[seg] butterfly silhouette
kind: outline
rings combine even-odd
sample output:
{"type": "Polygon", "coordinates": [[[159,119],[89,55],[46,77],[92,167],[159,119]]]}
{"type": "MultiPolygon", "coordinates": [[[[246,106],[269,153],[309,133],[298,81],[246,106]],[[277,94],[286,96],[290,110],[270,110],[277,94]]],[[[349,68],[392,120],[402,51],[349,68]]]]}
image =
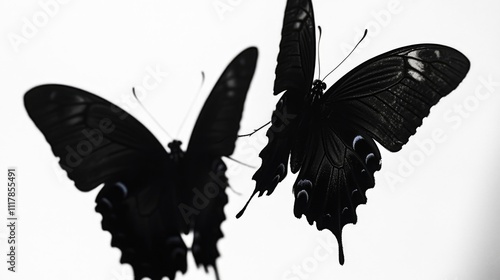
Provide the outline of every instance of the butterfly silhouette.
{"type": "Polygon", "coordinates": [[[80,191],[89,191],[104,183],[96,198],[96,211],[102,214],[102,228],[112,234],[112,246],[120,248],[122,252],[121,262],[132,264],[136,280],[144,278],[161,279],[165,276],[173,280],[177,271],[186,272],[188,248],[179,234],[193,231],[193,242],[191,248],[197,266],[203,265],[206,270],[211,265],[219,279],[215,261],[219,255],[216,244],[223,235],[220,226],[225,218],[223,209],[228,200],[225,190],[229,183],[225,175],[226,166],[220,157],[229,157],[234,151],[245,99],[256,67],[257,49],[252,47],[240,53],[223,72],[206,101],[195,124],[186,153],[181,150],[181,141],[174,140],[168,144],[170,152],[166,151],[152,133],[133,117],[115,105],[95,95],[80,89],[63,85],[40,85],[25,93],[24,101],[27,112],[51,146],[53,153],[60,158],[60,164],[80,191]]]}
{"type": "Polygon", "coordinates": [[[381,169],[381,156],[374,139],[391,152],[400,150],[428,114],[431,107],[457,87],[464,78],[470,67],[468,59],[461,53],[450,47],[434,44],[421,44],[402,47],[377,56],[357,66],[326,91],[326,84],[319,80],[313,80],[316,48],[315,25],[311,0],[288,0],[286,6],[274,85],[274,96],[284,91],[272,115],[271,126],[267,131],[268,143],[259,155],[262,159],[262,164],[253,177],[256,182],[256,187],[247,203],[237,216],[241,216],[256,193],[261,197],[266,190],[269,196],[287,174],[288,160],[292,172],[298,175],[293,187],[295,199],[293,212],[298,219],[304,214],[311,225],[315,222],[318,230],[328,229],[336,236],[339,247],[339,260],[342,265],[344,261],[341,231],[344,225],[357,222],[356,206],[366,203],[366,190],[374,187],[374,172],[381,169]]]}

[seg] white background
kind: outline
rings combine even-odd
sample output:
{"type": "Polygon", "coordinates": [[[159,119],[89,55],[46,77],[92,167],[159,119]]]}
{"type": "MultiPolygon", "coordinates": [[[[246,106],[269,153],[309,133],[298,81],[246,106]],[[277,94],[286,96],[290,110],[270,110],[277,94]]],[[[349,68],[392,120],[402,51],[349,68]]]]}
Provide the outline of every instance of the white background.
{"type": "MultiPolygon", "coordinates": [[[[344,267],[338,264],[336,241],[330,231],[319,232],[304,220],[295,219],[292,212],[293,200],[291,188],[296,175],[289,175],[270,197],[254,198],[242,219],[233,218],[253,191],[252,169],[228,162],[231,187],[244,194],[239,196],[228,190],[229,202],[225,209],[227,220],[221,225],[225,236],[217,245],[222,255],[217,262],[222,279],[395,279],[486,280],[500,277],[499,177],[500,133],[500,83],[487,89],[482,81],[500,82],[499,6],[497,1],[393,1],[389,0],[329,1],[316,0],[314,4],[317,23],[324,31],[320,47],[322,76],[345,57],[343,48],[359,39],[361,30],[368,26],[368,38],[345,63],[325,81],[329,86],[353,67],[378,54],[412,43],[439,43],[457,48],[470,59],[472,67],[462,84],[433,108],[421,127],[400,152],[393,154],[382,149],[383,167],[376,175],[376,187],[367,192],[368,204],[358,207],[358,224],[345,226],[343,236],[346,261],[344,267]],[[420,146],[431,141],[436,129],[444,135],[426,155],[420,146]],[[398,182],[387,180],[391,175],[400,176],[398,182]],[[293,273],[293,267],[300,267],[302,274],[293,273]],[[321,244],[332,242],[333,246],[324,249],[321,244]]],[[[241,51],[251,45],[259,48],[259,60],[244,110],[240,133],[249,132],[268,121],[278,98],[271,95],[285,1],[243,0],[172,1],[164,0],[132,1],[77,1],[55,2],[48,14],[43,4],[51,1],[4,1],[0,1],[0,79],[2,87],[1,116],[1,170],[14,165],[18,170],[18,273],[6,272],[7,227],[0,226],[0,279],[90,279],[123,280],[133,279],[131,266],[118,263],[122,252],[110,246],[110,233],[101,230],[101,216],[94,211],[96,191],[80,193],[58,166],[48,144],[29,118],[23,106],[23,94],[34,86],[47,83],[62,83],[85,89],[124,107],[148,127],[166,145],[171,139],[138,107],[122,100],[130,100],[132,87],[139,87],[151,68],[167,73],[153,90],[148,91],[142,103],[170,134],[186,143],[199,111],[215,82],[229,62],[241,51]],[[179,127],[190,105],[195,104],[179,134],[179,127]],[[202,71],[207,74],[198,96],[202,71]],[[26,34],[27,22],[36,25],[26,34]]],[[[233,158],[259,167],[259,152],[268,141],[262,131],[249,138],[239,140],[233,158]]],[[[214,279],[213,273],[196,268],[190,255],[188,272],[175,279],[214,279]]],[[[6,187],[0,190],[0,213],[6,213],[6,187]]]]}

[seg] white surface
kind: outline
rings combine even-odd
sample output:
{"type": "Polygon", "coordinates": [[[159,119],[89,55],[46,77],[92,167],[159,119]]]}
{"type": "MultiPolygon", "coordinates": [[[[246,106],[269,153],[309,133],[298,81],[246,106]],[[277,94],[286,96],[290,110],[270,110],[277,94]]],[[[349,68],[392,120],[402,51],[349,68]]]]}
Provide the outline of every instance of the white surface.
{"type": "MultiPolygon", "coordinates": [[[[322,25],[321,62],[323,75],[344,58],[343,47],[358,40],[361,31],[369,24],[368,40],[326,81],[328,86],[358,64],[382,52],[413,43],[439,43],[457,48],[471,60],[472,68],[462,84],[434,107],[417,133],[400,152],[393,154],[382,149],[383,167],[376,175],[376,187],[368,192],[368,204],[358,208],[359,224],[345,226],[343,233],[346,262],[343,267],[338,264],[337,247],[332,234],[326,231],[319,232],[304,220],[295,219],[292,212],[293,199],[291,187],[296,175],[289,175],[270,197],[255,198],[241,220],[233,218],[253,191],[254,183],[251,179],[254,170],[228,162],[230,183],[243,197],[229,191],[229,203],[225,209],[228,219],[221,225],[225,236],[217,245],[222,255],[218,262],[221,279],[397,279],[482,280],[497,279],[500,275],[500,232],[498,212],[499,185],[500,83],[492,88],[491,94],[479,101],[474,93],[486,93],[481,80],[500,82],[498,25],[500,8],[497,1],[398,1],[396,13],[387,6],[394,1],[316,1],[314,5],[317,24],[322,25]],[[419,143],[430,141],[435,130],[441,131],[444,139],[407,174],[397,173],[403,162],[418,158],[419,143]],[[392,185],[386,178],[392,174],[400,175],[403,181],[392,185]],[[392,15],[384,21],[376,18],[382,9],[392,15]],[[291,270],[299,265],[304,273],[299,276],[291,270]],[[456,112],[458,106],[466,106],[464,116],[456,112]],[[325,249],[321,244],[334,243],[325,249]]],[[[25,18],[32,22],[34,16],[43,21],[43,4],[49,1],[0,1],[0,73],[3,89],[1,107],[1,171],[12,165],[18,168],[19,230],[18,273],[9,273],[4,260],[0,266],[0,279],[90,279],[133,280],[131,266],[119,264],[120,250],[110,247],[110,233],[101,230],[101,216],[94,211],[96,191],[80,193],[58,166],[48,144],[27,115],[22,100],[24,93],[34,86],[47,83],[62,83],[85,89],[125,107],[142,121],[165,144],[171,140],[139,109],[117,100],[131,98],[131,88],[140,86],[149,69],[157,67],[169,75],[161,79],[157,87],[147,93],[144,104],[167,131],[186,144],[199,111],[216,80],[233,57],[248,46],[259,47],[258,65],[246,103],[240,131],[245,134],[268,121],[278,98],[271,95],[285,1],[242,0],[178,1],[155,0],[143,1],[67,1],[48,17],[48,21],[16,48],[9,40],[14,34],[21,36],[25,18]],[[177,133],[181,121],[192,101],[194,106],[181,133],[177,133]],[[198,98],[194,101],[200,82],[200,71],[205,71],[206,79],[198,98]],[[214,7],[223,5],[230,10],[218,13],[214,7]]],[[[260,165],[258,153],[268,141],[262,130],[250,139],[239,139],[234,158],[256,166],[260,165]]],[[[214,279],[214,275],[195,268],[191,256],[188,273],[175,279],[214,279]]],[[[5,257],[7,230],[4,225],[0,229],[0,253],[5,257]]],[[[0,213],[6,213],[6,189],[0,188],[0,213]]]]}

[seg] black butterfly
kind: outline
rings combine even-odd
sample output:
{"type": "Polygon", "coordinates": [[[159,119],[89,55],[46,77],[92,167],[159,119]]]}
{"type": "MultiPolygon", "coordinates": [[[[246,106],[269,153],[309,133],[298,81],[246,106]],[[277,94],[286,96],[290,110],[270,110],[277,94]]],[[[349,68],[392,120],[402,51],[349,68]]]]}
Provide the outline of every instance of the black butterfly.
{"type": "Polygon", "coordinates": [[[102,227],[112,234],[112,246],[120,248],[122,252],[121,262],[132,264],[136,279],[148,278],[160,280],[164,276],[174,279],[177,271],[185,272],[187,268],[186,255],[188,249],[179,235],[193,230],[194,239],[191,250],[198,266],[213,266],[218,279],[216,259],[220,255],[215,245],[223,235],[220,226],[225,218],[223,209],[228,200],[225,191],[228,181],[225,175],[226,167],[220,157],[233,154],[245,99],[256,66],[257,48],[251,47],[239,54],[228,66],[219,79],[203,107],[193,130],[187,151],[181,151],[181,141],[175,140],[168,144],[170,152],[166,151],[149,130],[133,117],[112,103],[83,90],[63,85],[44,85],[36,87],[27,92],[24,98],[25,106],[29,115],[51,146],[55,155],[60,158],[60,164],[80,191],[89,191],[104,183],[96,199],[96,211],[102,214],[102,227]]]}
{"type": "Polygon", "coordinates": [[[311,225],[315,222],[318,230],[328,229],[336,236],[339,246],[339,262],[344,263],[341,233],[343,226],[349,223],[356,224],[357,218],[355,210],[358,205],[366,203],[365,190],[374,187],[374,172],[381,168],[381,156],[374,140],[392,152],[400,150],[428,114],[431,107],[458,86],[468,72],[470,64],[467,58],[455,49],[446,46],[433,44],[419,44],[399,48],[370,59],[352,70],[325,92],[326,86],[321,80],[313,80],[316,48],[315,25],[311,0],[289,0],[286,7],[276,71],[274,90],[275,95],[285,91],[272,114],[271,126],[267,132],[269,142],[261,152],[262,164],[253,177],[256,182],[255,190],[247,203],[237,217],[241,216],[253,196],[258,192],[260,197],[266,190],[269,196],[287,173],[289,154],[291,171],[299,174],[293,186],[293,192],[295,197],[294,214],[298,219],[304,214],[311,225]]]}

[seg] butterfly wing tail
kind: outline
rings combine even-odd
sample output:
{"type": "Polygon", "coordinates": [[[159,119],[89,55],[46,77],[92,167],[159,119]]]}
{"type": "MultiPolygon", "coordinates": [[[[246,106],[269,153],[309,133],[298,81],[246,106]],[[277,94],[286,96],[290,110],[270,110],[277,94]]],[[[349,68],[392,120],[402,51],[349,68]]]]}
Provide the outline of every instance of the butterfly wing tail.
{"type": "Polygon", "coordinates": [[[311,123],[304,149],[307,149],[301,162],[300,171],[294,186],[294,194],[295,198],[294,213],[298,219],[304,214],[311,225],[315,222],[318,230],[328,229],[336,236],[339,246],[339,260],[342,265],[344,261],[342,239],[342,227],[349,223],[355,224],[357,220],[356,207],[366,203],[366,191],[374,186],[374,172],[380,169],[381,156],[375,142],[369,138],[349,131],[327,121],[317,121],[311,123]]]}

